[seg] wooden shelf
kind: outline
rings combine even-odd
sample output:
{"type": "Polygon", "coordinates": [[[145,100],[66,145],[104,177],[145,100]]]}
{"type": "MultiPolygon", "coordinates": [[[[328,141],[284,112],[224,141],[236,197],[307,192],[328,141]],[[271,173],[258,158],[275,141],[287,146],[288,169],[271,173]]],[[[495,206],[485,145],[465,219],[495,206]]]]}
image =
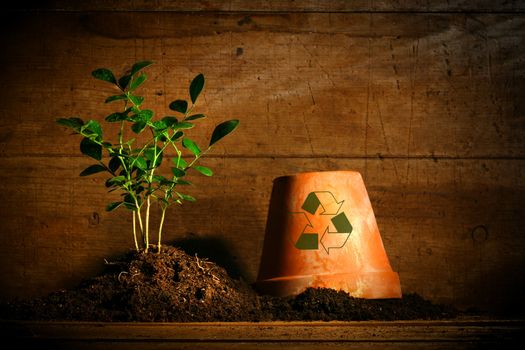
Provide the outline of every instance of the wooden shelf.
{"type": "Polygon", "coordinates": [[[74,349],[250,349],[324,349],[328,348],[343,349],[435,349],[522,348],[525,343],[525,320],[509,320],[464,319],[460,320],[430,321],[394,321],[324,322],[196,323],[110,323],[88,322],[44,322],[0,321],[0,328],[4,339],[10,338],[18,344],[33,348],[74,349]]]}

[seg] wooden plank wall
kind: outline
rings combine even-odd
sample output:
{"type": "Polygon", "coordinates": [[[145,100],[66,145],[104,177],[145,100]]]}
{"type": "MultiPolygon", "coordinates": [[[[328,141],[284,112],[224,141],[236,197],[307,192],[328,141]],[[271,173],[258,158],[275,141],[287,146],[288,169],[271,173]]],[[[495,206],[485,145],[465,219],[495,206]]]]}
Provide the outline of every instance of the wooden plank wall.
{"type": "Polygon", "coordinates": [[[102,103],[112,89],[90,77],[91,70],[104,66],[120,72],[139,59],[155,60],[144,88],[146,105],[163,115],[169,102],[185,95],[190,78],[202,71],[208,80],[199,110],[210,115],[191,135],[204,143],[214,124],[227,118],[240,118],[242,127],[215,149],[204,163],[214,168],[217,175],[210,179],[195,178],[197,186],[190,192],[200,200],[168,214],[166,240],[184,240],[186,245],[205,244],[209,256],[215,256],[248,281],[256,279],[273,177],[304,171],[354,169],[363,173],[392,267],[399,272],[404,292],[416,292],[435,301],[499,312],[523,309],[525,261],[524,209],[525,187],[525,98],[525,4],[517,1],[441,1],[431,5],[414,0],[398,2],[296,1],[111,1],[50,1],[33,8],[20,5],[2,14],[0,41],[0,233],[0,298],[33,296],[72,286],[102,269],[104,259],[126,251],[132,244],[128,212],[106,213],[103,208],[113,197],[105,192],[103,177],[80,178],[77,174],[91,162],[78,153],[78,140],[53,123],[56,117],[76,115],[101,119],[115,108],[102,103]]]}

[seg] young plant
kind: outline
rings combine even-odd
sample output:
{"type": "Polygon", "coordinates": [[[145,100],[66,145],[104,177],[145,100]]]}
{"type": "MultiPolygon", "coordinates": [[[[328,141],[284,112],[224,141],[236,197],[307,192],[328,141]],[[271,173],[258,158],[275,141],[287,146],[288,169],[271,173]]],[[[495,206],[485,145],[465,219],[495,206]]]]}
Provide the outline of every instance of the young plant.
{"type": "Polygon", "coordinates": [[[167,116],[155,120],[153,110],[141,108],[145,98],[135,92],[148,79],[143,69],[154,63],[149,61],[136,62],[121,78],[117,79],[109,69],[101,68],[92,72],[93,77],[111,84],[119,92],[106,98],[105,103],[120,101],[123,105],[123,109],[105,117],[105,122],[118,124],[118,133],[114,139],[107,138],[98,120],[84,121],[77,117],[56,119],[58,124],[68,127],[81,136],[80,151],[97,162],[80,172],[81,177],[103,172],[110,174],[105,184],[109,192],[120,191],[121,199],[107,205],[106,210],[111,211],[121,207],[131,211],[133,236],[136,250],[147,252],[150,247],[150,209],[153,202],[157,202],[161,211],[160,223],[158,230],[158,252],[161,248],[162,232],[166,211],[173,204],[182,205],[184,201],[195,201],[194,197],[179,191],[179,187],[191,183],[185,179],[189,171],[193,170],[206,176],[212,176],[214,172],[209,168],[198,164],[201,158],[220,140],[235,130],[239,123],[239,120],[229,120],[216,125],[207,148],[201,149],[196,142],[186,136],[187,131],[192,128],[198,120],[205,118],[205,114],[193,113],[195,104],[205,84],[205,78],[201,73],[193,79],[189,87],[191,107],[187,100],[175,100],[169,104],[169,109],[177,113],[177,116],[167,116]],[[172,150],[171,173],[162,175],[158,172],[163,161],[167,157],[172,150]],[[186,160],[182,156],[182,147],[191,154],[191,159],[186,160]],[[137,232],[137,220],[140,237],[140,241],[137,232]],[[108,157],[103,159],[103,153],[107,153],[108,157]],[[136,137],[125,138],[128,134],[136,137]]]}

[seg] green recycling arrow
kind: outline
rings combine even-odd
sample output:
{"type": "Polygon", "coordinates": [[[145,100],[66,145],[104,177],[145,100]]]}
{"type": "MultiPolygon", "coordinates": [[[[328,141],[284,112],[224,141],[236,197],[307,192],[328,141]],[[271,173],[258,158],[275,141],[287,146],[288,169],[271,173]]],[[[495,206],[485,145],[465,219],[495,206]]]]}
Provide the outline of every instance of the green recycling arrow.
{"type": "Polygon", "coordinates": [[[327,226],[324,233],[320,240],[321,244],[328,254],[330,253],[330,249],[337,248],[342,248],[346,243],[353,229],[349,221],[344,212],[343,212],[330,219],[336,230],[337,231],[331,232],[327,226]]]}
{"type": "Polygon", "coordinates": [[[314,250],[318,249],[318,233],[306,232],[309,227],[313,229],[314,228],[307,216],[304,212],[292,212],[291,214],[303,216],[306,221],[305,225],[302,230],[300,235],[294,245],[297,249],[304,250],[314,250]]]}
{"type": "Polygon", "coordinates": [[[337,215],[344,201],[337,202],[336,198],[331,192],[327,191],[317,191],[309,193],[303,204],[301,208],[311,214],[314,215],[319,207],[323,208],[322,209],[321,215],[337,215]]]}
{"type": "Polygon", "coordinates": [[[335,232],[330,231],[328,225],[326,228],[320,240],[320,242],[328,255],[331,249],[342,248],[346,243],[353,229],[345,213],[340,211],[344,200],[338,202],[334,195],[328,191],[315,191],[308,194],[301,207],[305,212],[292,212],[293,215],[301,215],[301,219],[305,220],[305,224],[298,238],[294,244],[297,249],[304,250],[319,250],[319,233],[306,232],[314,228],[306,213],[314,215],[319,211],[319,215],[333,215],[331,221],[336,230],[335,232]]]}

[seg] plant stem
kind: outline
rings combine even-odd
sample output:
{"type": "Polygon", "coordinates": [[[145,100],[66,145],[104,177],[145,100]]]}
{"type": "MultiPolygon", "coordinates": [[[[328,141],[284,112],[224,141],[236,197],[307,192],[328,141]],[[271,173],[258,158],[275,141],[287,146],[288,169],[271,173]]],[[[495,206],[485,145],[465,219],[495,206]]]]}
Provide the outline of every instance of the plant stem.
{"type": "Polygon", "coordinates": [[[145,221],[146,219],[145,226],[145,243],[146,247],[145,248],[145,252],[148,252],[149,244],[149,225],[150,207],[150,198],[148,195],[147,200],[146,214],[145,221]]]}
{"type": "Polygon", "coordinates": [[[119,139],[120,151],[122,151],[123,147],[123,135],[124,121],[121,121],[120,126],[119,132],[118,135],[119,139]]]}
{"type": "MultiPolygon", "coordinates": [[[[153,141],[155,141],[154,137],[153,139],[147,141],[144,145],[136,155],[136,157],[137,157],[143,154],[146,149],[150,144],[153,141]]],[[[130,168],[131,170],[133,166],[134,165],[136,160],[135,160],[131,163],[130,168]]],[[[130,150],[131,152],[131,149],[130,150]]]]}
{"type": "Polygon", "coordinates": [[[177,160],[176,167],[179,168],[181,157],[182,152],[174,145],[175,149],[177,153],[177,160]]]}
{"type": "MultiPolygon", "coordinates": [[[[136,209],[137,207],[136,213],[138,217],[139,225],[139,227],[141,231],[142,240],[145,245],[144,232],[144,230],[141,215],[141,207],[139,206],[137,198],[133,195],[133,196],[135,203],[136,209]]],[[[147,250],[147,245],[146,248],[147,250]]]]}
{"type": "MultiPolygon", "coordinates": [[[[145,232],[146,242],[146,252],[148,251],[149,247],[149,227],[150,209],[151,203],[150,199],[150,195],[147,196],[146,216],[145,220],[146,220],[145,232]]],[[[156,141],[154,144],[154,150],[153,165],[149,175],[148,184],[148,193],[151,194],[152,186],[152,181],[154,174],[155,170],[155,166],[157,162],[158,155],[162,153],[157,154],[157,150],[156,141]]],[[[140,151],[143,152],[143,150],[140,151]]]]}
{"type": "MultiPolygon", "coordinates": [[[[118,135],[119,139],[119,154],[122,154],[123,148],[123,137],[124,125],[124,121],[121,121],[120,127],[118,135]]],[[[128,171],[123,157],[119,155],[119,159],[123,168],[127,173],[128,171]]],[[[125,102],[124,109],[125,110],[127,106],[127,102],[125,102]]]]}
{"type": "Polygon", "coordinates": [[[134,241],[137,252],[141,251],[140,250],[138,244],[136,230],[136,215],[135,211],[132,212],[133,216],[133,222],[132,220],[133,227],[133,231],[134,241]]]}
{"type": "Polygon", "coordinates": [[[185,170],[191,168],[197,160],[198,160],[204,155],[212,148],[210,147],[207,148],[207,149],[203,151],[197,156],[196,155],[192,162],[185,168],[185,170]]]}
{"type": "Polygon", "coordinates": [[[158,234],[158,254],[160,254],[161,249],[161,245],[162,231],[164,222],[165,214],[167,207],[168,206],[162,206],[162,212],[161,217],[158,234]]]}

